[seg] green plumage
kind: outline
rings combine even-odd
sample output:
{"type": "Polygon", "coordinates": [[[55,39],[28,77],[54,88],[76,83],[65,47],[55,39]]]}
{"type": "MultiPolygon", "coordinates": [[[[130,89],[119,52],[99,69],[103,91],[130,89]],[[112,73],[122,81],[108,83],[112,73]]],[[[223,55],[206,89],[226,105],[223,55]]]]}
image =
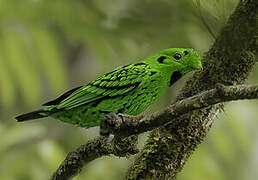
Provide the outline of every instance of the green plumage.
{"type": "Polygon", "coordinates": [[[100,125],[100,123],[108,113],[122,113],[132,115],[136,115],[142,112],[151,104],[167,89],[181,77],[191,71],[202,67],[200,56],[193,49],[177,48],[170,48],[162,51],[148,58],[136,63],[117,68],[114,70],[101,76],[100,77],[84,86],[76,88],[64,94],[58,98],[45,104],[46,107],[41,110],[29,113],[16,117],[17,121],[22,121],[50,116],[65,122],[78,125],[86,128],[100,125]]]}

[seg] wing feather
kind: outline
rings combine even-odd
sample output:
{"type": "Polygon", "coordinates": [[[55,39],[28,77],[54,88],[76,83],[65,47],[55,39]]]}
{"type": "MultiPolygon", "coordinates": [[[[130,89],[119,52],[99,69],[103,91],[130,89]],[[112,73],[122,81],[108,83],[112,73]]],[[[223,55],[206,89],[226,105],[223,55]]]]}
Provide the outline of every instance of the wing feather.
{"type": "Polygon", "coordinates": [[[146,75],[150,74],[150,68],[147,64],[143,63],[139,63],[135,64],[128,65],[120,68],[115,69],[115,70],[101,76],[95,80],[90,82],[89,84],[80,88],[75,91],[69,96],[60,102],[56,107],[58,109],[64,108],[65,109],[70,109],[104,98],[117,96],[125,94],[131,91],[140,85],[146,75]]]}

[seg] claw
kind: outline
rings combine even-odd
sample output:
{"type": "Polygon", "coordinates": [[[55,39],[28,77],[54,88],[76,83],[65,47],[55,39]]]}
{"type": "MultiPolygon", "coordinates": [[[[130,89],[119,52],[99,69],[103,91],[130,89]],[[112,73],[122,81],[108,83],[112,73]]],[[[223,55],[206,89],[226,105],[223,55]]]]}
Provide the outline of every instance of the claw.
{"type": "Polygon", "coordinates": [[[106,115],[104,121],[103,119],[100,125],[100,135],[105,136],[109,136],[110,134],[109,129],[108,131],[108,127],[114,127],[118,124],[124,123],[123,122],[122,114],[121,114],[110,113],[106,115]]]}

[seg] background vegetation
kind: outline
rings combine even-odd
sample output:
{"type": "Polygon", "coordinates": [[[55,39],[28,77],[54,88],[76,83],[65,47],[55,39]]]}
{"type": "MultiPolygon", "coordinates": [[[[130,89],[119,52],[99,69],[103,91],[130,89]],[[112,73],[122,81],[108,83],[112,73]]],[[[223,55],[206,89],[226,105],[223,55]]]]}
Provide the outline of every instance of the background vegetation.
{"type": "MultiPolygon", "coordinates": [[[[39,108],[39,105],[69,89],[86,83],[99,75],[116,67],[148,56],[162,49],[170,47],[192,47],[198,50],[201,54],[206,52],[229,15],[237,4],[237,0],[210,0],[202,1],[182,0],[178,1],[164,0],[114,0],[110,1],[100,0],[78,0],[74,1],[64,0],[0,0],[0,143],[0,179],[7,180],[41,180],[48,179],[69,151],[74,149],[89,139],[98,135],[98,127],[87,130],[76,127],[48,118],[41,121],[34,121],[18,124],[13,118],[18,114],[39,108]]],[[[252,180],[258,177],[257,167],[258,163],[258,128],[257,113],[258,101],[242,101],[228,104],[211,131],[207,139],[194,154],[178,177],[179,180],[233,179],[238,180],[252,180]]],[[[117,158],[110,156],[93,161],[76,179],[107,180],[121,179],[128,166],[133,159],[117,158]]],[[[182,84],[182,80],[157,102],[150,110],[156,110],[173,100],[176,91],[182,84]]],[[[248,83],[257,83],[258,68],[254,68],[248,83]]],[[[144,143],[147,133],[141,137],[140,147],[144,143]]]]}

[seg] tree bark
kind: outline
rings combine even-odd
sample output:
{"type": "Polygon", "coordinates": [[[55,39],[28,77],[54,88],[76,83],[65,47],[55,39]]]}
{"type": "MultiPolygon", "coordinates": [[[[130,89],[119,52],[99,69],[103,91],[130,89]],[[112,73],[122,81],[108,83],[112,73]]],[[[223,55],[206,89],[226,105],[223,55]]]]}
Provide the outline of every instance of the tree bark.
{"type": "MultiPolygon", "coordinates": [[[[226,85],[231,85],[242,84],[247,78],[256,60],[255,55],[257,52],[257,12],[258,0],[241,0],[225,26],[221,31],[211,49],[207,52],[203,58],[203,71],[195,73],[191,79],[187,82],[181,93],[177,98],[177,101],[191,96],[202,91],[214,88],[216,83],[220,83],[226,85]]],[[[223,104],[218,104],[202,109],[193,111],[172,120],[179,122],[176,127],[167,125],[152,132],[146,144],[141,152],[137,157],[135,161],[128,171],[125,179],[170,179],[175,178],[177,174],[183,167],[189,157],[206,136],[218,112],[223,109],[223,104]]]]}
{"type": "Polygon", "coordinates": [[[75,150],[68,153],[65,159],[60,165],[58,169],[54,172],[51,178],[51,180],[66,180],[71,179],[78,174],[79,174],[83,167],[90,162],[98,158],[112,154],[117,156],[119,157],[123,157],[131,155],[138,153],[137,144],[138,137],[134,136],[131,136],[126,138],[114,137],[112,141],[110,141],[107,137],[99,136],[98,138],[91,140],[85,144],[80,146],[75,150]]]}

